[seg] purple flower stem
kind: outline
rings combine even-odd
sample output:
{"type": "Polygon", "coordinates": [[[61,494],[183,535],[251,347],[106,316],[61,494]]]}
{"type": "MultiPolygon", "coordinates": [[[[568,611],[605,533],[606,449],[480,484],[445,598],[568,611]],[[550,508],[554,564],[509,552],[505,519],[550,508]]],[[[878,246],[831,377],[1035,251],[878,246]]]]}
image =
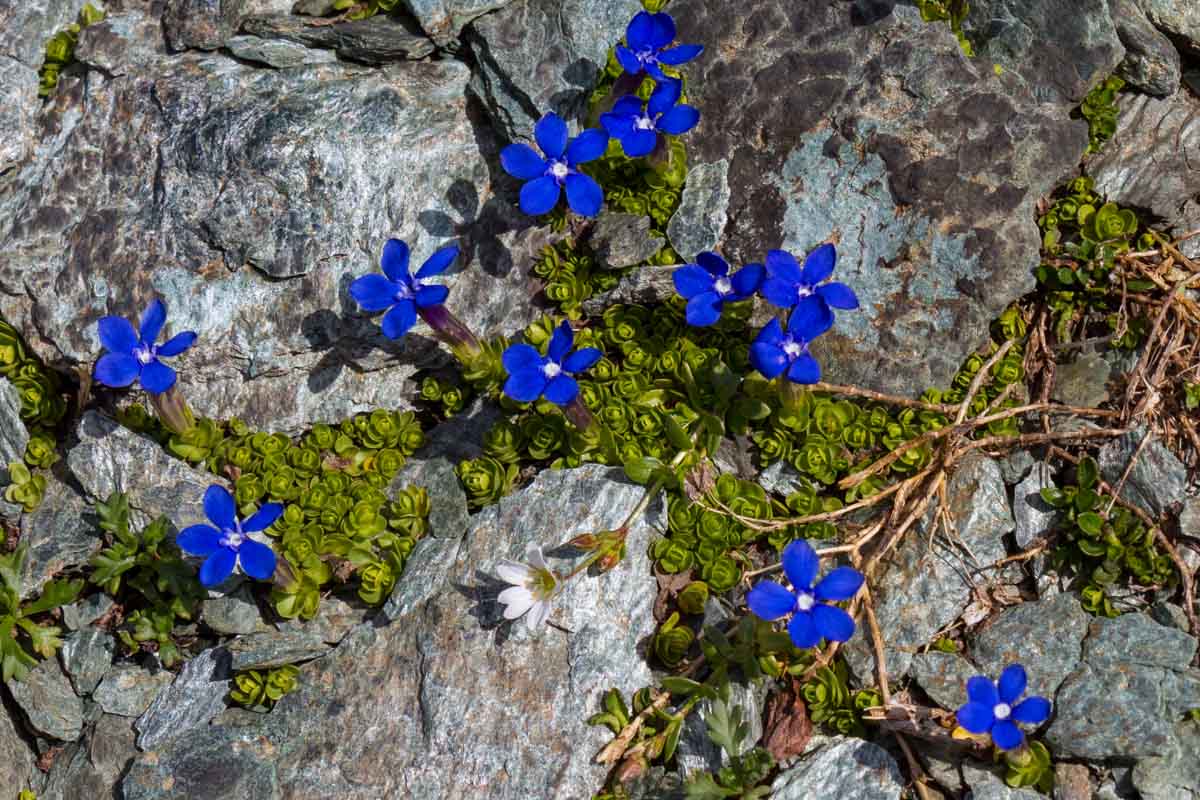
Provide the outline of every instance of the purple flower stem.
{"type": "Polygon", "coordinates": [[[179,435],[184,435],[195,426],[195,418],[190,408],[180,392],[177,383],[165,392],[149,395],[150,403],[158,417],[168,429],[179,435]]]}
{"type": "Polygon", "coordinates": [[[418,309],[418,314],[430,327],[441,341],[446,344],[460,361],[465,364],[482,352],[482,347],[477,337],[443,305],[435,305],[418,309]]]}
{"type": "Polygon", "coordinates": [[[585,431],[593,427],[596,423],[594,417],[583,401],[581,395],[577,395],[571,402],[562,407],[563,413],[574,426],[581,431],[585,431]]]}

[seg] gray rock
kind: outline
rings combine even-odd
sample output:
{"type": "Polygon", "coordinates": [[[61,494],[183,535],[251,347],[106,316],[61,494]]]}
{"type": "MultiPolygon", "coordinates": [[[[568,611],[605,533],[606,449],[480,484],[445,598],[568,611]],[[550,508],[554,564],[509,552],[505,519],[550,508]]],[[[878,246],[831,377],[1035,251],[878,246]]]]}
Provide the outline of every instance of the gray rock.
{"type": "Polygon", "coordinates": [[[1110,375],[1110,365],[1103,356],[1093,353],[1083,353],[1067,364],[1061,364],[1056,367],[1053,399],[1071,405],[1090,407],[1097,407],[1109,399],[1108,383],[1110,375]]]}
{"type": "Polygon", "coordinates": [[[90,627],[65,636],[63,645],[59,653],[64,669],[71,681],[77,694],[84,695],[91,694],[111,667],[115,650],[115,641],[112,635],[104,631],[90,627]]]}
{"type": "Polygon", "coordinates": [[[1059,762],[1054,765],[1055,771],[1054,800],[1093,800],[1096,796],[1097,787],[1091,771],[1086,765],[1063,762],[1059,762]]]}
{"type": "Polygon", "coordinates": [[[329,648],[318,633],[303,630],[299,631],[286,630],[256,633],[238,637],[228,644],[227,648],[232,658],[231,669],[236,672],[252,669],[265,669],[305,661],[323,656],[328,652],[329,648]]]}
{"type": "Polygon", "coordinates": [[[22,681],[10,681],[7,685],[14,700],[21,707],[30,728],[37,733],[49,738],[69,742],[78,739],[82,731],[83,721],[83,702],[74,692],[68,679],[55,659],[42,660],[22,681]]]}
{"type": "Polygon", "coordinates": [[[430,459],[412,459],[404,466],[393,480],[387,494],[393,498],[403,489],[410,486],[426,487],[431,501],[429,519],[429,533],[432,537],[458,539],[467,531],[469,524],[466,494],[454,470],[454,464],[448,458],[439,457],[430,459]]]}
{"type": "Polygon", "coordinates": [[[728,179],[729,161],[723,158],[712,163],[698,164],[689,169],[679,206],[668,224],[667,234],[672,246],[681,257],[692,262],[698,253],[712,250],[717,247],[728,220],[728,208],[731,192],[728,179]]]}
{"type": "Polygon", "coordinates": [[[583,302],[582,307],[585,313],[591,315],[600,313],[606,307],[613,304],[651,304],[661,302],[676,294],[672,275],[677,266],[645,266],[631,272],[620,280],[616,287],[600,295],[595,296],[583,302]]]}
{"type": "Polygon", "coordinates": [[[472,20],[510,4],[514,0],[404,0],[404,4],[412,15],[416,18],[423,30],[440,45],[445,45],[453,41],[460,33],[463,27],[472,20]]]}
{"type": "Polygon", "coordinates": [[[997,771],[976,768],[965,762],[963,768],[964,782],[971,788],[967,796],[968,800],[1044,800],[1044,795],[1030,788],[1015,789],[1008,786],[997,771]]]}
{"type": "MultiPolygon", "coordinates": [[[[1156,517],[1169,510],[1173,513],[1182,505],[1188,485],[1187,469],[1161,441],[1153,438],[1139,453],[1120,492],[1121,498],[1141,508],[1156,517]]],[[[1147,430],[1143,427],[1108,442],[1100,450],[1097,461],[1103,478],[1115,488],[1128,467],[1147,430]]]]}
{"type": "MultiPolygon", "coordinates": [[[[729,756],[709,738],[706,719],[711,710],[711,701],[703,699],[685,721],[676,752],[679,771],[684,778],[697,771],[714,772],[728,764],[729,756]]],[[[755,685],[738,682],[730,682],[729,708],[741,708],[741,718],[748,727],[746,742],[758,742],[763,735],[763,726],[768,688],[762,681],[755,685]]]]}
{"type": "Polygon", "coordinates": [[[550,619],[571,633],[549,627],[529,634],[523,621],[504,623],[495,599],[501,584],[492,576],[501,557],[522,557],[527,543],[555,544],[583,532],[615,528],[636,504],[643,490],[620,480],[620,472],[593,465],[581,469],[543,472],[530,486],[475,515],[472,530],[462,542],[429,538],[420,541],[389,605],[396,616],[392,624],[359,625],[331,654],[305,668],[301,684],[267,715],[226,712],[207,728],[192,729],[162,748],[140,755],[121,785],[126,800],[188,796],[200,791],[209,798],[336,796],[354,800],[404,795],[420,800],[477,795],[482,787],[496,800],[536,797],[589,797],[602,782],[606,769],[591,762],[611,734],[585,724],[607,689],[614,687],[627,694],[653,681],[638,646],[654,629],[651,607],[655,584],[646,552],[653,526],[664,521],[660,502],[632,526],[626,560],[602,577],[581,576],[565,585],[550,619]]]}
{"type": "Polygon", "coordinates": [[[38,95],[39,80],[37,70],[7,55],[0,55],[0,177],[24,160],[32,152],[35,135],[35,120],[40,107],[38,95]]]}
{"type": "Polygon", "coordinates": [[[860,25],[842,0],[736,5],[720,0],[674,0],[670,10],[679,24],[679,41],[703,44],[707,51],[687,66],[689,102],[702,110],[703,121],[687,135],[690,162],[703,165],[729,159],[727,221],[720,236],[722,251],[732,263],[761,262],[765,249],[780,248],[801,255],[834,236],[840,237],[836,278],[855,288],[862,310],[838,315],[838,325],[813,347],[829,380],[908,395],[948,382],[967,354],[987,340],[987,326],[1008,302],[1034,286],[1028,268],[1037,264],[1041,236],[1034,223],[1036,200],[1071,174],[1086,146],[1084,126],[1067,118],[1071,103],[1044,104],[1008,72],[997,77],[989,59],[965,59],[947,26],[926,24],[911,4],[896,4],[891,15],[860,25]],[[753,46],[746,46],[748,31],[755,32],[753,46]]]}
{"type": "Polygon", "coordinates": [[[389,62],[420,59],[429,56],[434,50],[434,44],[414,29],[411,23],[391,15],[378,15],[367,19],[317,25],[290,14],[253,17],[246,20],[242,27],[245,32],[266,40],[284,40],[311,47],[333,50],[343,59],[374,65],[381,65],[389,62]]]}
{"type": "MultiPolygon", "coordinates": [[[[976,590],[996,581],[1010,582],[1016,578],[1007,568],[998,573],[984,568],[1006,556],[1003,537],[1013,530],[1014,523],[997,463],[985,457],[968,457],[948,481],[948,501],[954,520],[954,541],[944,541],[940,534],[930,541],[929,526],[933,524],[932,511],[915,532],[904,540],[890,558],[890,565],[874,591],[877,617],[882,634],[889,673],[898,676],[907,673],[913,654],[959,616],[971,601],[976,590]]],[[[842,650],[855,674],[861,677],[871,674],[875,656],[867,637],[854,637],[842,650]]]]}
{"type": "Polygon", "coordinates": [[[650,218],[644,215],[607,212],[600,214],[593,229],[589,242],[602,267],[615,269],[635,266],[652,257],[664,246],[665,240],[652,234],[650,230],[650,218]]]}
{"type": "Polygon", "coordinates": [[[127,717],[137,717],[144,713],[157,696],[174,681],[174,674],[165,670],[154,672],[136,666],[124,665],[115,667],[109,671],[94,692],[93,699],[106,713],[127,717]]]}
{"type": "MultiPolygon", "coordinates": [[[[943,708],[954,710],[967,702],[966,689],[966,681],[973,676],[981,674],[980,670],[960,655],[956,653],[947,653],[933,650],[913,656],[910,670],[913,677],[930,698],[943,708]]],[[[999,676],[990,676],[994,679],[999,676]]]]}
{"type": "Polygon", "coordinates": [[[1005,70],[1017,73],[1038,99],[1058,103],[1079,103],[1092,87],[1112,73],[1125,54],[1106,0],[977,0],[971,3],[966,25],[975,44],[976,55],[985,64],[1000,64],[1005,70]]]}
{"type": "Polygon", "coordinates": [[[1017,484],[1026,477],[1036,462],[1032,455],[1026,450],[1015,450],[999,461],[1002,475],[1006,484],[1017,484]]]}
{"type": "Polygon", "coordinates": [[[1183,632],[1189,632],[1190,624],[1183,608],[1172,603],[1160,601],[1153,604],[1147,611],[1158,624],[1168,627],[1172,627],[1183,632]]]}
{"type": "Polygon", "coordinates": [[[102,592],[97,592],[62,608],[63,624],[70,630],[78,630],[91,624],[106,614],[115,604],[110,596],[102,592]]]}
{"type": "Polygon", "coordinates": [[[177,51],[192,49],[215,50],[223,46],[248,16],[271,13],[286,13],[290,11],[293,0],[168,0],[162,20],[162,27],[172,48],[177,51]]]}
{"type": "Polygon", "coordinates": [[[1021,663],[1026,669],[1028,680],[1027,694],[1040,695],[1052,700],[1064,680],[1078,666],[1081,655],[1081,643],[1087,634],[1090,617],[1082,608],[1077,597],[1069,593],[1062,593],[1048,599],[1023,603],[1005,610],[996,616],[975,638],[970,655],[982,673],[996,680],[1005,667],[1013,663],[1021,663]]]}
{"type": "Polygon", "coordinates": [[[1200,228],[1200,207],[1193,200],[1200,182],[1200,126],[1194,123],[1200,113],[1200,98],[1187,91],[1179,91],[1170,97],[1162,99],[1131,93],[1120,95],[1117,104],[1120,110],[1116,132],[1101,152],[1089,158],[1085,165],[1086,172],[1096,179],[1096,191],[1118,204],[1143,209],[1154,216],[1162,227],[1175,235],[1182,235],[1200,228]]]}
{"type": "Polygon", "coordinates": [[[1083,648],[1084,660],[1063,684],[1056,699],[1054,717],[1044,739],[1059,757],[1095,760],[1169,757],[1178,743],[1175,734],[1175,723],[1187,710],[1200,706],[1200,671],[1188,668],[1196,649],[1196,640],[1180,631],[1157,624],[1146,615],[1131,613],[1112,620],[1100,618],[1092,622],[1083,648]]]}
{"type": "Polygon", "coordinates": [[[95,724],[78,744],[67,746],[55,759],[44,788],[37,795],[46,800],[92,800],[114,796],[114,786],[136,753],[130,718],[107,714],[101,714],[95,724]]]}
{"type": "Polygon", "coordinates": [[[773,782],[771,797],[775,800],[808,800],[815,797],[836,797],[843,800],[899,800],[905,782],[895,761],[890,754],[879,746],[857,738],[817,736],[810,743],[809,748],[797,764],[782,772],[773,782]]]}
{"type": "Polygon", "coordinates": [[[170,740],[196,727],[205,725],[225,709],[232,675],[230,654],[222,648],[213,648],[204,651],[188,661],[173,682],[156,696],[134,724],[137,735],[137,747],[142,750],[155,750],[170,740]]]}
{"type": "Polygon", "coordinates": [[[337,54],[330,50],[313,49],[303,44],[286,40],[263,38],[251,35],[240,35],[230,38],[225,44],[230,53],[238,58],[261,63],[280,69],[297,67],[313,64],[329,63],[337,60],[337,54]]]}
{"type": "Polygon", "coordinates": [[[500,131],[507,139],[532,139],[532,126],[545,112],[554,111],[568,120],[582,120],[591,91],[607,61],[608,49],[623,37],[628,22],[642,8],[639,0],[522,0],[475,20],[462,34],[478,66],[471,84],[500,131]]]}
{"type": "Polygon", "coordinates": [[[95,523],[90,505],[71,488],[52,475],[48,475],[46,491],[41,504],[34,512],[23,515],[21,521],[21,541],[29,547],[22,575],[21,599],[30,599],[38,595],[47,582],[64,571],[84,565],[98,552],[102,545],[101,533],[95,523]]]}
{"type": "Polygon", "coordinates": [[[19,713],[8,700],[0,697],[0,779],[6,787],[18,791],[22,788],[31,788],[35,774],[35,753],[24,737],[16,720],[19,713]]]}
{"type": "Polygon", "coordinates": [[[773,463],[761,472],[757,479],[765,490],[780,494],[785,497],[798,490],[808,483],[807,479],[788,462],[780,460],[773,463]]]}
{"type": "Polygon", "coordinates": [[[17,32],[21,35],[0,36],[0,56],[7,56],[35,69],[40,68],[44,60],[44,49],[47,40],[67,25],[75,21],[87,0],[46,0],[36,3],[24,3],[7,0],[0,4],[0,31],[17,32]]]}
{"type": "Polygon", "coordinates": [[[110,14],[101,21],[81,29],[75,52],[76,59],[82,64],[108,78],[134,73],[162,58],[168,53],[162,34],[162,21],[159,16],[134,10],[123,13],[110,14]]]}
{"type": "Polygon", "coordinates": [[[1132,772],[1132,780],[1143,800],[1197,800],[1200,796],[1200,728],[1194,720],[1179,722],[1175,727],[1174,746],[1166,756],[1144,759],[1137,763],[1132,772]]]}
{"type": "Polygon", "coordinates": [[[22,462],[30,434],[20,416],[20,395],[13,383],[6,379],[0,382],[0,486],[12,482],[8,470],[8,464],[12,462],[22,462]]]}
{"type": "Polygon", "coordinates": [[[278,624],[279,631],[304,632],[318,635],[326,644],[336,645],[357,625],[363,622],[374,613],[374,609],[365,607],[360,601],[349,602],[335,595],[329,595],[322,598],[317,614],[311,621],[289,620],[278,624]]]}
{"type": "Polygon", "coordinates": [[[247,586],[242,585],[232,592],[219,597],[210,597],[204,600],[202,607],[201,620],[209,627],[218,633],[232,635],[253,633],[265,628],[260,611],[247,586]]]}
{"type": "Polygon", "coordinates": [[[1157,30],[1149,21],[1136,0],[1109,0],[1113,20],[1119,37],[1126,51],[1126,56],[1117,69],[1117,74],[1131,86],[1151,95],[1162,97],[1171,96],[1179,87],[1181,76],[1181,61],[1179,53],[1169,39],[1157,30]]]}
{"type": "MultiPolygon", "coordinates": [[[[1015,522],[1014,538],[1018,549],[1024,551],[1032,547],[1035,541],[1047,538],[1051,533],[1058,516],[1057,510],[1047,504],[1042,498],[1040,493],[1041,489],[1054,486],[1051,469],[1045,462],[1035,462],[1028,475],[1014,488],[1012,505],[1015,522]]],[[[1031,565],[1033,574],[1042,575],[1045,558],[1043,553],[1033,557],[1031,565]]]]}
{"type": "Polygon", "coordinates": [[[1152,23],[1170,36],[1175,37],[1195,52],[1200,52],[1200,8],[1187,0],[1139,0],[1142,8],[1152,23]]]}

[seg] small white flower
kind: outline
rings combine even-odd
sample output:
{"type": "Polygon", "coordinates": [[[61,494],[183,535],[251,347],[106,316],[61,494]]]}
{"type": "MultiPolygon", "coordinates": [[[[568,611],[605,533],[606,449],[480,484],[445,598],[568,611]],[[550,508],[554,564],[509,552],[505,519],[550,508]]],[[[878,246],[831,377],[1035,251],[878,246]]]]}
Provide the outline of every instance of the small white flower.
{"type": "Polygon", "coordinates": [[[505,619],[514,620],[529,612],[526,621],[527,627],[532,631],[546,621],[550,613],[552,599],[557,587],[556,577],[550,570],[539,545],[530,544],[526,552],[527,563],[520,563],[505,559],[498,564],[497,572],[502,580],[513,585],[499,594],[498,600],[504,606],[503,615],[505,619]]]}

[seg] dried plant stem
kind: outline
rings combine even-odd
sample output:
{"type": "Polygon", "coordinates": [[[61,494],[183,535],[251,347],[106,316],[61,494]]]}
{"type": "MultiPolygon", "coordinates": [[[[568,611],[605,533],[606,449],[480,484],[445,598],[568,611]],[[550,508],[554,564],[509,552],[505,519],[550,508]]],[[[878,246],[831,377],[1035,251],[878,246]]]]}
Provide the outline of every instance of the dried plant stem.
{"type": "Polygon", "coordinates": [[[595,758],[595,763],[610,765],[615,764],[623,758],[631,742],[647,719],[657,711],[666,707],[670,700],[671,692],[663,691],[655,696],[653,702],[639,713],[595,758]]]}
{"type": "Polygon", "coordinates": [[[953,404],[931,403],[882,393],[852,386],[820,382],[812,385],[811,389],[840,395],[860,397],[891,405],[932,411],[945,414],[953,413],[957,407],[953,404]]]}

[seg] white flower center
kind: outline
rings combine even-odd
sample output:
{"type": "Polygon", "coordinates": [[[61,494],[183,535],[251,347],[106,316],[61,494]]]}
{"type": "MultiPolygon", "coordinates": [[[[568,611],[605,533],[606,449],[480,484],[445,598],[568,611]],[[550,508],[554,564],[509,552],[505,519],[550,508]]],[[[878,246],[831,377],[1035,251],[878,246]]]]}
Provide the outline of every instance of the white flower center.
{"type": "Polygon", "coordinates": [[[635,128],[642,130],[655,130],[655,122],[648,116],[639,116],[635,118],[635,128]]]}
{"type": "Polygon", "coordinates": [[[555,161],[550,168],[549,172],[555,179],[561,181],[570,174],[570,169],[567,164],[561,161],[555,161]]]}
{"type": "Polygon", "coordinates": [[[795,340],[790,335],[783,340],[782,349],[789,358],[793,360],[799,357],[804,352],[804,346],[795,340]]]}
{"type": "Polygon", "coordinates": [[[815,599],[813,594],[803,591],[799,591],[797,594],[797,608],[801,611],[807,612],[811,610],[815,604],[815,599]]]}
{"type": "Polygon", "coordinates": [[[246,538],[245,534],[240,531],[240,523],[235,523],[238,529],[225,529],[219,543],[222,547],[229,547],[235,549],[239,548],[246,538]]]}
{"type": "Polygon", "coordinates": [[[154,347],[150,346],[148,347],[139,347],[134,349],[134,354],[139,363],[143,365],[148,364],[155,359],[154,347]]]}
{"type": "Polygon", "coordinates": [[[657,60],[655,52],[652,48],[646,48],[636,53],[637,60],[643,64],[656,62],[657,60]]]}
{"type": "Polygon", "coordinates": [[[549,379],[552,379],[558,376],[562,371],[561,365],[554,362],[549,362],[542,367],[542,371],[544,376],[549,379]]]}
{"type": "Polygon", "coordinates": [[[722,277],[714,281],[714,290],[720,295],[724,296],[730,294],[732,291],[732,286],[731,282],[728,278],[722,277]]]}
{"type": "Polygon", "coordinates": [[[813,294],[813,287],[807,284],[800,284],[797,288],[797,295],[800,300],[813,294]]]}
{"type": "Polygon", "coordinates": [[[1001,720],[1005,720],[1010,716],[1012,709],[1007,703],[1000,703],[994,706],[993,713],[996,719],[1001,720]]]}

